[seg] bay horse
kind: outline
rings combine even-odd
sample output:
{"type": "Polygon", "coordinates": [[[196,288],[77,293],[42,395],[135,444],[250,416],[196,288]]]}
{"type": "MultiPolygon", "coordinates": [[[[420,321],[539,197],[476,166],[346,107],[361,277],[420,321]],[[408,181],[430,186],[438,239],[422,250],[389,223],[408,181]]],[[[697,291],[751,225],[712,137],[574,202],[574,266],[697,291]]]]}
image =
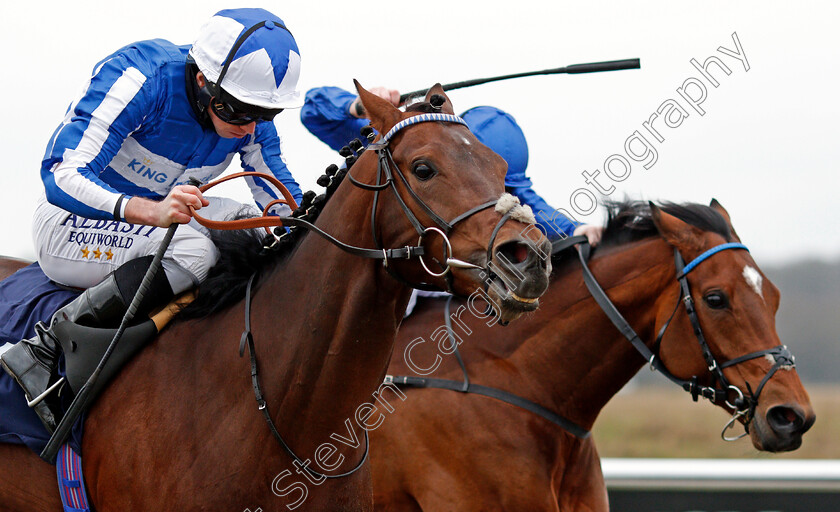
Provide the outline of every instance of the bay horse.
{"type": "MultiPolygon", "coordinates": [[[[587,289],[576,255],[563,252],[555,262],[550,286],[538,311],[505,329],[463,313],[463,300],[454,299],[448,312],[443,300],[420,301],[416,311],[402,323],[389,371],[394,382],[412,381],[394,415],[372,434],[372,466],[377,510],[477,511],[484,510],[573,511],[608,511],[608,498],[595,443],[588,433],[601,410],[647,361],[616,327],[587,289]],[[453,339],[437,345],[425,341],[449,317],[453,339]],[[482,385],[520,398],[519,407],[483,396],[482,385]],[[420,389],[438,378],[450,389],[420,389]],[[450,355],[459,342],[459,359],[450,355]],[[471,392],[463,392],[466,374],[471,392]]],[[[631,202],[612,206],[603,240],[588,265],[608,297],[650,353],[655,366],[680,379],[698,395],[718,398],[715,403],[744,424],[756,449],[774,452],[797,449],[815,417],[809,398],[776,332],[774,318],[781,295],[743,248],[725,210],[714,200],[711,205],[651,205],[631,202]],[[694,298],[700,333],[731,387],[714,396],[712,375],[688,313],[681,307],[686,296],[677,280],[675,249],[687,260],[697,261],[685,276],[694,298]],[[754,408],[749,415],[734,411],[739,393],[754,408]]]]}
{"type": "MultiPolygon", "coordinates": [[[[487,286],[488,255],[494,262],[494,279],[521,279],[515,293],[496,284],[486,292],[504,319],[512,319],[538,306],[537,298],[547,289],[550,264],[534,249],[550,245],[545,238],[526,241],[520,234],[528,225],[505,217],[491,207],[504,191],[505,161],[473,137],[457,116],[439,84],[431,89],[424,102],[404,113],[355,84],[379,138],[356,162],[328,201],[315,200],[309,209],[321,210],[314,225],[336,239],[359,247],[341,247],[310,231],[284,255],[273,257],[258,243],[250,249],[263,267],[241,255],[249,250],[240,245],[216,266],[220,273],[206,281],[189,318],[174,322],[127,365],[88,412],[82,445],[83,465],[90,501],[99,512],[155,510],[228,511],[289,509],[359,511],[373,509],[369,464],[365,464],[366,432],[362,428],[387,390],[380,387],[411,289],[406,283],[429,283],[467,296],[487,286]],[[223,270],[237,264],[244,278],[233,279],[223,270]],[[254,283],[247,279],[255,269],[260,271],[254,283]],[[428,266],[440,277],[429,277],[428,266]],[[242,336],[247,322],[251,334],[242,336]]],[[[21,445],[0,445],[0,509],[5,511],[60,510],[55,468],[21,445]]]]}

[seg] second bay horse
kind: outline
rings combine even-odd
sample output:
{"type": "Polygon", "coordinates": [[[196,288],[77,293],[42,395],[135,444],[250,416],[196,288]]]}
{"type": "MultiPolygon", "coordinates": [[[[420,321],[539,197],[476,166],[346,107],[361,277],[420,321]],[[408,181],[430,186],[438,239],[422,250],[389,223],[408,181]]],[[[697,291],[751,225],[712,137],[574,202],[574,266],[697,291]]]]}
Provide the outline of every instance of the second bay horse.
{"type": "MultiPolygon", "coordinates": [[[[388,374],[416,379],[447,379],[457,390],[406,388],[394,414],[371,434],[375,502],[378,510],[423,511],[464,511],[503,510],[605,512],[610,508],[595,441],[587,435],[602,408],[647,362],[616,328],[585,286],[580,264],[573,254],[562,253],[539,311],[505,328],[464,313],[462,300],[451,301],[450,324],[456,340],[434,335],[446,323],[444,300],[422,301],[401,327],[388,374]],[[460,392],[467,373],[470,385],[504,390],[563,418],[582,432],[577,436],[534,412],[471,392],[460,392]],[[458,342],[464,370],[451,349],[458,342]]],[[[780,346],[774,319],[781,295],[742,246],[725,210],[715,200],[711,205],[668,205],[661,208],[641,202],[614,206],[603,240],[590,261],[591,270],[609,298],[662,367],[678,378],[693,382],[700,395],[709,394],[715,379],[684,307],[685,295],[676,277],[675,248],[689,263],[685,271],[702,335],[729,385],[715,403],[746,426],[755,449],[773,452],[795,450],[816,417],[786,349],[780,346]],[[747,413],[734,410],[740,394],[751,406],[747,413]]]]}

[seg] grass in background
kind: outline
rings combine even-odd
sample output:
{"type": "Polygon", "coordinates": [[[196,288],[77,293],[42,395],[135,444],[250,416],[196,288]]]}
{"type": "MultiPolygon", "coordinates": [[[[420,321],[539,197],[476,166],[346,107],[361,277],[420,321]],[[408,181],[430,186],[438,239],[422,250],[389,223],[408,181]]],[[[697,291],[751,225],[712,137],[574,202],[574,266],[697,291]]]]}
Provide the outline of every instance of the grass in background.
{"type": "MultiPolygon", "coordinates": [[[[817,417],[815,424],[804,436],[802,446],[796,451],[777,454],[756,451],[748,437],[732,442],[724,442],[719,435],[729,418],[723,410],[702,399],[695,404],[689,394],[676,387],[642,386],[620,393],[602,411],[593,428],[593,435],[600,457],[716,458],[840,459],[840,387],[806,385],[817,417]]],[[[736,427],[738,435],[744,430],[740,425],[736,427]]]]}

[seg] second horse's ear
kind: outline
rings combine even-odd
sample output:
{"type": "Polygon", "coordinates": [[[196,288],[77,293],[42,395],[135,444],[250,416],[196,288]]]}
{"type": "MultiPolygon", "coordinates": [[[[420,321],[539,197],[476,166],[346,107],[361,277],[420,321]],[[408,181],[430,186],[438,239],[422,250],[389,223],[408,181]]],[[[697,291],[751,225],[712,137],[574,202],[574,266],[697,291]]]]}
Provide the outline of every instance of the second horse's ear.
{"type": "Polygon", "coordinates": [[[373,127],[381,134],[385,134],[395,125],[400,121],[402,113],[388,101],[373,94],[362,87],[358,81],[354,79],[354,83],[362,104],[373,127]]]}
{"type": "Polygon", "coordinates": [[[652,202],[649,202],[651,217],[662,238],[672,246],[686,253],[692,253],[700,250],[703,245],[702,234],[702,230],[683,221],[674,216],[667,213],[662,210],[652,202]]]}
{"type": "Polygon", "coordinates": [[[719,213],[724,219],[729,227],[729,228],[733,241],[741,242],[741,241],[734,229],[731,222],[731,219],[727,211],[717,200],[713,198],[710,203],[710,207],[719,213]]]}

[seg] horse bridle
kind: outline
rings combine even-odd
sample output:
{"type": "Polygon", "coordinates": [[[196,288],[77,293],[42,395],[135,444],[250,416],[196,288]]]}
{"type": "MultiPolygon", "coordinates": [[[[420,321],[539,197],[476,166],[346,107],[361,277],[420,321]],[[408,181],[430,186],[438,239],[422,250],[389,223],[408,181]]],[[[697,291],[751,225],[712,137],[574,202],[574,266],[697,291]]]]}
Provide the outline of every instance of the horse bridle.
{"type": "MultiPolygon", "coordinates": [[[[199,224],[210,229],[228,230],[258,228],[268,228],[274,226],[297,227],[313,232],[347,253],[366,258],[382,260],[385,270],[396,280],[407,286],[427,290],[437,290],[441,287],[426,283],[411,283],[399,276],[389,264],[389,260],[418,258],[424,270],[432,277],[443,277],[448,291],[453,292],[451,268],[483,270],[486,286],[496,275],[491,264],[493,246],[501,227],[512,217],[512,209],[503,212],[488,241],[486,262],[484,267],[479,266],[453,257],[449,235],[457,224],[480,212],[497,204],[499,199],[489,200],[460,214],[448,222],[443,219],[422,200],[412,188],[394,160],[389,145],[393,136],[404,128],[423,122],[451,122],[467,126],[463,119],[454,115],[439,113],[428,113],[410,117],[398,123],[381,139],[370,144],[368,148],[375,150],[378,156],[377,179],[376,184],[366,184],[358,181],[350,173],[350,167],[343,171],[354,186],[375,192],[371,217],[371,228],[376,249],[357,247],[340,241],[308,221],[297,216],[281,217],[269,215],[270,208],[278,203],[286,203],[295,211],[297,203],[282,183],[272,176],[257,172],[239,172],[199,187],[202,193],[214,186],[234,178],[251,176],[268,181],[280,190],[285,198],[272,201],[266,206],[262,217],[219,221],[207,220],[194,211],[193,216],[199,224]],[[384,249],[378,238],[376,226],[376,214],[378,205],[379,191],[392,188],[399,205],[419,235],[418,245],[398,248],[384,249]],[[423,258],[426,253],[422,241],[430,233],[436,233],[443,238],[444,258],[443,262],[433,258],[442,270],[436,273],[430,269],[423,258]],[[403,199],[396,185],[395,175],[400,179],[413,199],[437,226],[424,227],[403,199]]],[[[283,232],[264,247],[267,251],[282,246],[281,241],[290,234],[283,232]]],[[[328,190],[333,189],[340,175],[334,174],[327,184],[328,190]]]]}
{"type": "MultiPolygon", "coordinates": [[[[556,240],[552,244],[552,254],[557,254],[573,246],[577,247],[583,270],[584,281],[592,296],[615,326],[646,360],[652,369],[658,371],[690,393],[695,402],[701,396],[715,403],[722,401],[734,411],[733,416],[724,427],[720,435],[727,441],[734,441],[748,434],[748,426],[753,417],[761,392],[766,384],[779,368],[795,366],[794,358],[787,348],[783,345],[734,358],[722,364],[718,363],[703,335],[686,276],[701,262],[720,251],[731,249],[749,249],[741,243],[727,243],[719,245],[705,252],[686,265],[678,250],[674,249],[677,278],[680,285],[680,296],[672,313],[659,332],[654,343],[655,352],[648,348],[610,300],[591,272],[587,263],[591,249],[586,236],[579,235],[556,240]],[[707,366],[713,378],[713,386],[701,386],[697,375],[688,380],[678,378],[667,369],[658,355],[658,349],[665,332],[676,314],[680,301],[684,304],[707,366]],[[776,362],[761,381],[755,392],[747,385],[750,396],[745,396],[738,387],[729,383],[722,371],[726,367],[770,354],[776,362]],[[726,432],[741,417],[745,418],[745,433],[735,437],[727,437],[726,432]],[[736,396],[730,404],[728,395],[731,390],[736,396]]],[[[446,304],[445,317],[447,333],[463,375],[463,381],[444,379],[394,375],[385,375],[385,382],[407,387],[446,389],[459,392],[481,394],[520,407],[553,423],[580,439],[589,438],[590,432],[567,418],[536,403],[500,389],[472,384],[458,349],[449,318],[450,296],[446,304]]]]}
{"type": "Polygon", "coordinates": [[[584,282],[592,295],[613,323],[649,363],[651,368],[658,371],[690,393],[695,402],[701,396],[715,403],[723,403],[735,412],[724,427],[721,436],[726,441],[735,441],[749,434],[749,424],[753,419],[760,395],[765,385],[780,367],[791,368],[795,366],[795,359],[786,346],[782,345],[737,357],[720,364],[712,352],[703,334],[686,276],[702,262],[717,253],[726,250],[750,250],[742,243],[724,243],[707,250],[686,265],[678,249],[674,249],[676,278],[680,286],[680,294],[674,310],[669,318],[659,331],[651,351],[617,310],[593,276],[586,263],[589,257],[590,245],[583,240],[578,241],[577,249],[584,273],[584,282]],[[698,375],[686,380],[676,377],[665,367],[658,353],[663,336],[679,308],[680,301],[684,305],[708,370],[712,377],[712,386],[700,385],[698,375]],[[746,383],[749,395],[745,396],[738,386],[730,384],[722,369],[750,360],[768,355],[773,357],[775,363],[762,379],[755,391],[746,383]],[[727,437],[726,433],[740,418],[744,419],[745,432],[737,437],[727,437]],[[730,402],[730,393],[736,397],[730,402]]]}
{"type": "MultiPolygon", "coordinates": [[[[413,190],[395,162],[389,148],[389,142],[394,134],[407,127],[422,122],[453,122],[467,126],[466,122],[458,116],[439,113],[431,113],[410,117],[395,125],[381,140],[369,145],[378,155],[377,185],[369,185],[356,181],[348,172],[347,176],[355,186],[375,192],[371,223],[378,250],[354,247],[337,240],[312,224],[302,219],[287,217],[281,219],[284,224],[303,227],[315,232],[343,250],[359,256],[383,260],[384,267],[394,278],[404,282],[388,265],[389,258],[401,257],[406,259],[418,257],[425,271],[435,277],[446,276],[447,287],[451,290],[451,268],[483,269],[478,266],[452,257],[452,250],[448,235],[456,224],[483,210],[496,205],[498,199],[489,201],[470,209],[447,222],[435,213],[413,190]],[[392,188],[400,206],[419,235],[418,246],[387,250],[381,247],[376,235],[375,217],[378,193],[388,187],[392,188]],[[428,268],[422,258],[425,252],[422,242],[428,231],[438,232],[444,239],[445,259],[443,263],[435,260],[439,265],[446,267],[440,272],[435,274],[428,268]],[[402,198],[395,185],[394,174],[399,177],[413,198],[438,227],[423,227],[415,215],[402,198]],[[386,183],[380,183],[380,178],[384,174],[386,183]]],[[[301,460],[281,436],[272,418],[259,381],[257,357],[250,322],[250,309],[253,283],[258,274],[254,273],[247,282],[245,302],[245,329],[240,340],[239,353],[242,358],[246,345],[249,349],[252,385],[257,403],[272,434],[287,454],[316,479],[335,479],[350,476],[361,468],[367,460],[369,451],[369,436],[365,428],[365,451],[361,460],[354,468],[340,474],[325,474],[315,470],[301,460]]],[[[491,236],[488,247],[492,247],[499,229],[511,217],[509,212],[502,216],[491,236]]],[[[228,229],[219,223],[208,223],[213,227],[228,229]]],[[[258,226],[267,227],[267,221],[262,221],[258,226]]],[[[491,272],[488,259],[487,273],[491,272]]],[[[230,224],[238,221],[222,221],[230,224]]]]}
{"type": "MultiPolygon", "coordinates": [[[[369,144],[367,148],[376,151],[378,159],[376,183],[368,184],[356,180],[348,170],[347,176],[352,184],[360,188],[374,192],[373,206],[371,214],[371,232],[377,248],[383,249],[377,233],[376,216],[379,200],[379,193],[389,188],[393,191],[399,205],[419,236],[417,247],[406,247],[407,252],[406,258],[417,256],[425,272],[435,278],[444,278],[448,292],[453,293],[451,268],[459,268],[484,270],[488,275],[492,274],[489,256],[484,268],[453,257],[449,237],[456,224],[467,219],[473,215],[497,204],[498,199],[489,200],[460,214],[449,221],[444,220],[417,195],[395,161],[389,145],[396,133],[409,126],[424,122],[450,122],[467,126],[466,122],[459,116],[441,113],[424,113],[400,121],[379,140],[369,144]],[[434,262],[443,270],[436,272],[430,269],[423,258],[424,252],[422,242],[429,233],[436,233],[443,238],[444,258],[443,262],[433,257],[434,262]],[[402,182],[411,197],[436,226],[424,227],[415,214],[408,206],[397,188],[395,176],[402,182]]],[[[384,266],[388,273],[396,280],[411,287],[424,290],[436,290],[440,287],[425,282],[411,283],[398,275],[385,258],[384,266]]],[[[509,212],[504,214],[495,227],[488,244],[488,254],[492,256],[492,248],[501,226],[505,224],[510,217],[509,212]]]]}

